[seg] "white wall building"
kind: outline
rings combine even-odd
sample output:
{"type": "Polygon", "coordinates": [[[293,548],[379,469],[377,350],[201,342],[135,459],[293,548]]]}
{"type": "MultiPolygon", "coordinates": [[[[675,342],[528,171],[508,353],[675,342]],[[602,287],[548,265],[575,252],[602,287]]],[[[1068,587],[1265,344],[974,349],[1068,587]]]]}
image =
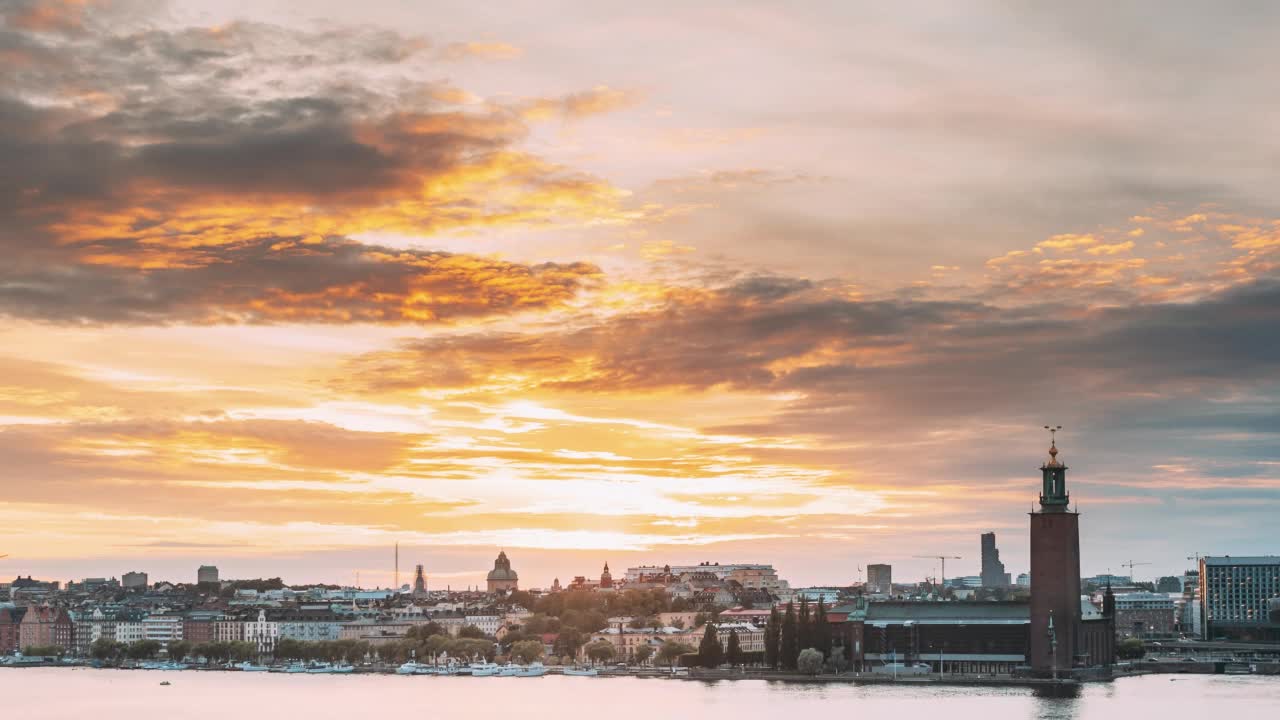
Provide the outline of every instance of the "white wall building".
{"type": "Polygon", "coordinates": [[[256,644],[258,654],[269,654],[273,652],[280,636],[280,630],[279,623],[266,620],[265,610],[260,610],[257,619],[253,621],[247,621],[243,623],[243,631],[244,641],[256,644]]]}

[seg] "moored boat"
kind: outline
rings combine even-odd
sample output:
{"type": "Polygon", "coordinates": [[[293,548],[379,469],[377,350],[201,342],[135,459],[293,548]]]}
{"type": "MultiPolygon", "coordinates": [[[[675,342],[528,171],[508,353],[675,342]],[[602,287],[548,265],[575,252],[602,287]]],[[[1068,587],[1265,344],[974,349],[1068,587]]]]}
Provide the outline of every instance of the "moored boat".
{"type": "Polygon", "coordinates": [[[540,662],[535,662],[525,666],[519,666],[517,674],[518,677],[540,677],[546,674],[547,668],[540,662]]]}
{"type": "Polygon", "coordinates": [[[491,662],[474,662],[468,666],[469,674],[474,677],[486,677],[498,675],[501,669],[499,665],[491,662]]]}
{"type": "Polygon", "coordinates": [[[562,671],[565,676],[586,676],[593,677],[598,675],[598,670],[594,668],[568,667],[562,671]]]}

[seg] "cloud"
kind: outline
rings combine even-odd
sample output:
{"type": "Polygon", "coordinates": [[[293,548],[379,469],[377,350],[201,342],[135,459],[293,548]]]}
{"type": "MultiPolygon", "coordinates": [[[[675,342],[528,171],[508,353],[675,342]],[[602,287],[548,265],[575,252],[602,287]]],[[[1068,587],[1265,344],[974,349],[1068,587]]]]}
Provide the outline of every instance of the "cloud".
{"type": "Polygon", "coordinates": [[[617,89],[602,85],[589,90],[565,95],[553,98],[540,98],[524,101],[517,106],[522,117],[530,121],[545,121],[555,119],[570,121],[613,112],[631,107],[639,103],[642,97],[638,92],[617,89]]]}
{"type": "Polygon", "coordinates": [[[457,61],[472,58],[476,58],[488,60],[509,60],[521,57],[524,53],[523,49],[505,42],[493,41],[472,41],[474,42],[455,43],[448,45],[441,54],[442,59],[449,61],[457,61]]]}
{"type": "MultiPolygon", "coordinates": [[[[212,28],[128,30],[95,23],[92,31],[57,45],[34,40],[26,14],[17,16],[0,43],[40,49],[40,62],[0,81],[0,249],[7,259],[0,273],[0,314],[46,321],[110,323],[335,322],[432,322],[554,306],[569,299],[598,272],[582,263],[523,265],[489,258],[361,244],[356,238],[367,232],[392,232],[413,236],[496,226],[629,222],[635,217],[619,207],[625,194],[589,174],[543,160],[518,148],[528,130],[518,112],[495,106],[455,106],[432,85],[383,83],[381,67],[415,64],[428,43],[420,38],[373,29],[292,30],[248,21],[212,28]],[[362,88],[334,79],[352,73],[373,79],[362,88]]],[[[613,95],[593,91],[564,103],[565,113],[586,113],[608,104],[613,95]]]]}

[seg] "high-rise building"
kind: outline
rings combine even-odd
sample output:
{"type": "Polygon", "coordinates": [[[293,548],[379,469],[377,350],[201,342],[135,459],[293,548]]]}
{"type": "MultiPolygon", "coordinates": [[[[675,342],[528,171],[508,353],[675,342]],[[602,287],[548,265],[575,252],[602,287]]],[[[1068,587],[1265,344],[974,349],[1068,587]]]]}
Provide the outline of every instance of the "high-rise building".
{"type": "Polygon", "coordinates": [[[888,564],[872,564],[867,566],[867,579],[866,588],[868,592],[887,595],[892,594],[892,566],[888,564]]]}
{"type": "Polygon", "coordinates": [[[124,589],[131,589],[146,588],[148,585],[148,575],[144,572],[133,571],[123,574],[121,578],[121,584],[124,589]]]}
{"type": "Polygon", "coordinates": [[[219,583],[219,569],[215,566],[209,565],[199,566],[197,573],[197,583],[219,583]]]}
{"type": "Polygon", "coordinates": [[[1271,618],[1271,600],[1280,599],[1280,556],[1216,556],[1200,558],[1199,581],[1204,637],[1211,640],[1220,637],[1243,640],[1280,640],[1280,618],[1271,618]]]}
{"type": "Polygon", "coordinates": [[[999,551],[996,546],[995,532],[989,532],[981,535],[981,585],[988,588],[1005,587],[1009,585],[1009,576],[1005,571],[1005,567],[999,558],[999,551]]]}

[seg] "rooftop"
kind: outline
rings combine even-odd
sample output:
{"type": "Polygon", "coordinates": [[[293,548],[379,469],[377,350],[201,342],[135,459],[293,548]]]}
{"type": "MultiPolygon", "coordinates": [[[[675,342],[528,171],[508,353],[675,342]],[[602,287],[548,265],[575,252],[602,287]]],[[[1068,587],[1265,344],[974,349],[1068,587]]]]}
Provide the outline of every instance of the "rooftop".
{"type": "Polygon", "coordinates": [[[1206,565],[1213,566],[1252,565],[1280,565],[1280,556],[1269,555],[1271,556],[1207,556],[1202,559],[1206,565]]]}

